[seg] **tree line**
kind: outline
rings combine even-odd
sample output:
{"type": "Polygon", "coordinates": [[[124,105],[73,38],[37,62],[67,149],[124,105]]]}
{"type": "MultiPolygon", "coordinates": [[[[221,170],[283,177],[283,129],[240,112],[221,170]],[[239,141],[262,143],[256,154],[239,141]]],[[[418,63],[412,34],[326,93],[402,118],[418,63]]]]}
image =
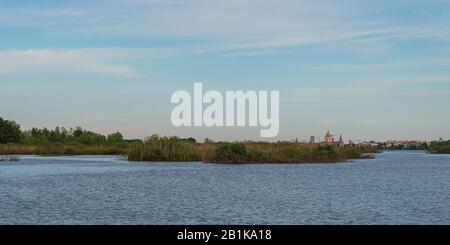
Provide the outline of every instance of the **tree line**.
{"type": "Polygon", "coordinates": [[[86,130],[80,127],[72,128],[67,129],[63,127],[56,127],[55,129],[39,128],[34,127],[30,130],[26,130],[22,131],[19,124],[14,121],[6,120],[0,117],[0,144],[14,144],[37,145],[57,143],[66,144],[93,145],[119,145],[129,143],[129,140],[124,140],[123,136],[119,131],[105,136],[101,134],[86,130]]]}

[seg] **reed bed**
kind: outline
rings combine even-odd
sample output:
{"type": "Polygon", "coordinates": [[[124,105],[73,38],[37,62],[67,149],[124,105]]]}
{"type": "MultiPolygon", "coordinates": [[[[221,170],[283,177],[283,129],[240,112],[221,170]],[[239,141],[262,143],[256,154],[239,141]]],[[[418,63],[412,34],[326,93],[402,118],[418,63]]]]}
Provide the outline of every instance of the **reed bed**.
{"type": "Polygon", "coordinates": [[[131,144],[128,151],[128,161],[174,161],[179,162],[196,161],[200,161],[201,159],[199,152],[198,146],[195,141],[191,140],[181,139],[177,137],[163,137],[153,136],[146,139],[143,143],[139,143],[131,144]]]}
{"type": "Polygon", "coordinates": [[[124,147],[101,145],[70,145],[60,144],[38,145],[32,145],[10,144],[4,144],[0,146],[0,154],[3,155],[118,155],[127,153],[127,149],[124,147]]]}
{"type": "Polygon", "coordinates": [[[367,153],[374,152],[374,149],[370,149],[357,147],[339,147],[322,145],[302,144],[291,142],[277,142],[273,143],[265,142],[217,142],[198,143],[193,139],[184,139],[176,137],[160,137],[156,135],[148,138],[142,142],[138,141],[127,144],[93,145],[56,143],[33,145],[23,144],[0,144],[0,155],[124,155],[130,161],[169,162],[188,162],[199,161],[211,163],[329,163],[346,161],[350,159],[361,159],[367,157],[367,153]]]}
{"type": "Polygon", "coordinates": [[[450,145],[438,145],[440,146],[435,146],[431,147],[429,151],[434,154],[450,154],[450,145]]]}
{"type": "Polygon", "coordinates": [[[128,151],[128,160],[133,161],[148,161],[152,162],[169,161],[179,162],[192,161],[199,161],[213,163],[319,163],[340,162],[352,159],[358,159],[365,158],[367,152],[374,152],[373,150],[356,147],[340,147],[316,145],[301,144],[290,142],[279,142],[275,143],[261,142],[241,142],[197,143],[174,137],[160,137],[154,136],[139,144],[135,144],[131,145],[128,151]]]}

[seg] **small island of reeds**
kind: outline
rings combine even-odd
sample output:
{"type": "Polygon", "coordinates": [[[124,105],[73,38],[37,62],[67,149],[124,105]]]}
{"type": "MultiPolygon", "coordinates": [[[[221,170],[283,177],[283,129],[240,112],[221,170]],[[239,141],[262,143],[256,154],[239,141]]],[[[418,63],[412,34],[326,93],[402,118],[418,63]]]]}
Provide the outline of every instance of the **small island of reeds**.
{"type": "Polygon", "coordinates": [[[431,144],[429,148],[429,152],[433,154],[450,154],[450,141],[445,141],[441,142],[435,142],[431,144]]]}
{"type": "Polygon", "coordinates": [[[130,145],[128,153],[128,160],[133,161],[200,161],[210,163],[325,163],[342,162],[351,159],[358,159],[367,158],[367,153],[375,153],[377,149],[354,147],[338,147],[329,145],[309,144],[302,144],[294,142],[254,142],[250,141],[236,142],[214,142],[207,140],[203,143],[198,143],[193,139],[181,139],[177,137],[160,137],[156,135],[147,138],[144,142],[130,145]]]}

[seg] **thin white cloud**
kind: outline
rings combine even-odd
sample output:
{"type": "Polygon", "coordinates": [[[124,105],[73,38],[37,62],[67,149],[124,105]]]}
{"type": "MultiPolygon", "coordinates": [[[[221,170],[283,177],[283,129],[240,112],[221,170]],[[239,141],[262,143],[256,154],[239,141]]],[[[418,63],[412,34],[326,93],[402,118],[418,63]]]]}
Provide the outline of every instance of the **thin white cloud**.
{"type": "Polygon", "coordinates": [[[377,71],[384,70],[382,71],[394,70],[415,69],[435,67],[450,67],[450,58],[424,58],[418,59],[404,59],[395,61],[391,61],[380,63],[356,64],[342,64],[342,63],[318,65],[307,67],[310,69],[321,70],[329,72],[345,72],[366,71],[377,71]]]}
{"type": "MultiPolygon", "coordinates": [[[[445,38],[449,36],[450,32],[444,21],[439,18],[422,22],[418,25],[387,18],[380,21],[379,19],[387,9],[383,8],[373,10],[356,1],[342,2],[298,0],[277,1],[273,0],[261,1],[254,0],[244,1],[235,0],[221,1],[195,0],[186,2],[174,1],[167,1],[177,7],[171,7],[153,8],[154,1],[137,0],[137,2],[150,2],[149,7],[139,6],[139,10],[133,9],[133,18],[125,18],[125,13],[115,12],[113,18],[101,15],[96,25],[80,27],[80,31],[90,33],[94,35],[119,35],[160,36],[202,38],[212,41],[205,50],[223,49],[228,50],[276,48],[328,43],[339,41],[348,41],[364,39],[379,43],[394,38],[400,39],[417,38],[445,38]]],[[[391,3],[386,3],[392,8],[397,7],[391,3]]],[[[128,1],[132,4],[136,1],[128,1]]]]}
{"type": "Polygon", "coordinates": [[[126,64],[126,61],[142,58],[148,58],[162,56],[165,50],[157,49],[145,49],[105,48],[85,48],[83,49],[39,49],[17,50],[6,50],[0,51],[0,74],[40,73],[44,72],[59,73],[57,72],[68,73],[78,73],[97,74],[109,76],[126,77],[133,77],[138,75],[136,69],[126,64]]]}
{"type": "Polygon", "coordinates": [[[28,13],[26,14],[32,15],[38,17],[50,17],[48,18],[55,17],[85,17],[93,14],[91,12],[83,11],[78,10],[69,8],[56,8],[54,9],[29,9],[28,11],[24,11],[28,13]]]}
{"type": "Polygon", "coordinates": [[[256,51],[252,51],[242,52],[237,52],[227,53],[221,56],[226,57],[247,57],[258,56],[267,55],[272,53],[272,51],[268,50],[260,50],[256,51]]]}
{"type": "MultiPolygon", "coordinates": [[[[95,36],[154,37],[187,38],[206,41],[202,48],[207,52],[224,51],[235,53],[239,50],[277,48],[315,44],[345,42],[370,48],[375,43],[384,43],[393,39],[429,38],[433,39],[448,40],[450,35],[445,13],[437,17],[422,16],[422,21],[408,17],[407,21],[383,14],[398,8],[419,7],[426,3],[419,1],[385,1],[381,4],[362,1],[338,1],[287,0],[283,1],[273,0],[262,1],[254,0],[243,1],[237,0],[220,1],[200,0],[183,1],[177,0],[112,0],[106,1],[90,2],[86,4],[73,3],[62,9],[50,8],[0,9],[0,25],[21,25],[40,26],[46,29],[46,33],[56,32],[60,33],[62,29],[67,34],[79,34],[95,36]],[[63,21],[70,17],[77,21],[63,21]]],[[[447,1],[434,1],[433,4],[441,4],[445,8],[447,1]]]]}

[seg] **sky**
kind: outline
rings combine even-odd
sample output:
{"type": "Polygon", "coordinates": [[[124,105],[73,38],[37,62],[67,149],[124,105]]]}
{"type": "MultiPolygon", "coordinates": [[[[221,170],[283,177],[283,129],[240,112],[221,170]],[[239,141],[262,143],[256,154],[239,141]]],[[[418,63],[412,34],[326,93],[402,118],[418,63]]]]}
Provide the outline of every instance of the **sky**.
{"type": "Polygon", "coordinates": [[[193,82],[202,82],[205,90],[280,90],[280,133],[274,140],[307,139],[312,135],[321,140],[328,129],[335,135],[342,133],[345,140],[382,140],[395,139],[428,140],[450,137],[450,46],[450,0],[348,0],[344,1],[310,0],[140,0],[20,1],[0,0],[0,117],[17,121],[25,130],[34,127],[78,126],[105,134],[120,131],[128,138],[142,138],[154,134],[222,140],[259,139],[260,128],[178,128],[171,125],[170,115],[174,105],[170,103],[171,94],[177,90],[193,91],[193,82]]]}

